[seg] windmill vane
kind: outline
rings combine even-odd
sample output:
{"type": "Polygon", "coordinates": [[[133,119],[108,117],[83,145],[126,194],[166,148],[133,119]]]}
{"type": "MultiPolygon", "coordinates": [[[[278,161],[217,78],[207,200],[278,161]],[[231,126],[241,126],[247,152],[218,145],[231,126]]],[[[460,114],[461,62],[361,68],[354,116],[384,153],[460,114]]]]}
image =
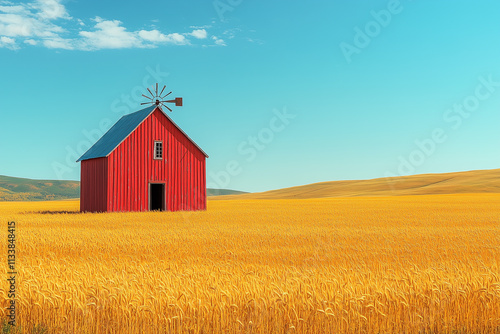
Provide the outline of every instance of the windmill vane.
{"type": "Polygon", "coordinates": [[[181,97],[176,97],[175,99],[171,100],[165,100],[166,97],[172,93],[171,91],[167,93],[164,95],[162,95],[166,87],[166,85],[165,84],[159,93],[159,87],[157,82],[156,85],[152,87],[154,94],[153,93],[150,89],[151,88],[147,88],[147,90],[151,96],[148,96],[143,94],[141,95],[149,100],[150,101],[146,102],[140,104],[143,105],[149,104],[167,108],[171,113],[173,111],[164,103],[175,103],[175,106],[181,106],[183,105],[183,101],[181,97]]]}

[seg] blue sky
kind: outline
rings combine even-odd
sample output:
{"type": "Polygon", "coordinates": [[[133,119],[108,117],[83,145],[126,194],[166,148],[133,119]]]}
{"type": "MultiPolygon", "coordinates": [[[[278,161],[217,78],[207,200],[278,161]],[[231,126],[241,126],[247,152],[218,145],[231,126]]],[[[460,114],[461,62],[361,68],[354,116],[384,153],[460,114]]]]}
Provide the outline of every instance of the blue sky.
{"type": "Polygon", "coordinates": [[[156,81],[184,99],[184,106],[175,108],[171,116],[208,154],[207,179],[209,186],[250,191],[258,191],[331,180],[360,179],[399,175],[500,168],[500,26],[498,1],[461,1],[447,2],[425,1],[267,1],[253,0],[106,2],[90,0],[37,0],[30,2],[0,2],[0,174],[41,179],[79,179],[79,165],[74,162],[107,128],[125,114],[140,109],[138,96],[156,81]]]}

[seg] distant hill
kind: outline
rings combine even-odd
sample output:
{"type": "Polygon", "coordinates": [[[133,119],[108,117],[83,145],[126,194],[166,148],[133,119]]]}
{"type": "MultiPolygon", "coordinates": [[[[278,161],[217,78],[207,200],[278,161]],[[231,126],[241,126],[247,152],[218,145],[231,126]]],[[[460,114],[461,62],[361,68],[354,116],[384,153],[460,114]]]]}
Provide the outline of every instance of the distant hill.
{"type": "MultiPolygon", "coordinates": [[[[500,169],[437,174],[427,174],[366,180],[333,181],[317,183],[257,193],[247,193],[239,191],[226,189],[207,189],[207,195],[215,200],[234,199],[297,199],[335,197],[370,196],[422,195],[431,194],[478,193],[500,193],[500,169]]],[[[0,201],[25,201],[70,199],[79,197],[80,186],[78,181],[33,180],[30,179],[0,176],[0,201]]]]}
{"type": "MultiPolygon", "coordinates": [[[[0,201],[29,201],[52,200],[58,200],[79,198],[80,194],[80,181],[39,180],[30,179],[5,176],[0,175],[0,201]]],[[[238,194],[246,194],[244,192],[226,189],[209,189],[207,189],[207,196],[231,195],[238,194]]]]}
{"type": "Polygon", "coordinates": [[[228,195],[232,195],[247,194],[247,192],[240,191],[227,189],[217,189],[207,188],[207,196],[215,196],[228,195]]]}
{"type": "Polygon", "coordinates": [[[0,176],[0,201],[26,201],[49,200],[57,200],[74,198],[78,198],[80,193],[80,183],[77,181],[41,180],[36,180],[4,176],[0,176]]]}
{"type": "Polygon", "coordinates": [[[484,170],[437,174],[427,174],[366,180],[334,181],[317,183],[269,191],[265,192],[236,195],[218,196],[216,200],[233,199],[300,199],[334,197],[373,196],[415,195],[436,194],[475,193],[500,193],[500,169],[484,170]]]}

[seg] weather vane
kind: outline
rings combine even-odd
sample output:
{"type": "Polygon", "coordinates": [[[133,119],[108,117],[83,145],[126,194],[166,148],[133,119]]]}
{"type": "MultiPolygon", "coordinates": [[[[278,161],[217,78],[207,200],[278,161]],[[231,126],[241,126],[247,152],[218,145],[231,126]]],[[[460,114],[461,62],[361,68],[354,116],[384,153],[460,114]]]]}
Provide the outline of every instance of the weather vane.
{"type": "Polygon", "coordinates": [[[170,92],[163,96],[162,95],[166,87],[165,85],[159,94],[158,91],[158,83],[156,83],[156,90],[153,85],[153,89],[155,90],[155,94],[154,95],[148,87],[147,89],[151,96],[151,97],[142,94],[142,96],[150,100],[150,101],[142,103],[140,104],[142,105],[149,104],[158,106],[162,106],[166,108],[171,112],[172,112],[172,108],[171,110],[165,103],[175,103],[175,106],[182,106],[183,102],[182,103],[182,98],[176,97],[175,99],[171,100],[164,100],[167,96],[171,94],[173,92],[170,92]]]}

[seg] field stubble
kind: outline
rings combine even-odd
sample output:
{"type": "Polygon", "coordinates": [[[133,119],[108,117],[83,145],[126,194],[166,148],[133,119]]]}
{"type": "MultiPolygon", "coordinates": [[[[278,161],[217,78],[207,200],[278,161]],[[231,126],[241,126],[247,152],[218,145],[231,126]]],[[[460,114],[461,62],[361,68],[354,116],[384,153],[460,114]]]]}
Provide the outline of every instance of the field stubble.
{"type": "MultiPolygon", "coordinates": [[[[3,236],[6,241],[7,220],[17,221],[18,323],[26,328],[42,324],[52,333],[405,333],[481,333],[500,332],[500,194],[467,195],[445,195],[287,200],[244,200],[210,201],[207,212],[170,212],[79,214],[77,201],[0,203],[0,217],[5,226],[3,236]]],[[[0,288],[0,302],[4,319],[8,300],[5,282],[0,288]]],[[[7,254],[7,241],[0,244],[0,253],[7,254]]]]}

